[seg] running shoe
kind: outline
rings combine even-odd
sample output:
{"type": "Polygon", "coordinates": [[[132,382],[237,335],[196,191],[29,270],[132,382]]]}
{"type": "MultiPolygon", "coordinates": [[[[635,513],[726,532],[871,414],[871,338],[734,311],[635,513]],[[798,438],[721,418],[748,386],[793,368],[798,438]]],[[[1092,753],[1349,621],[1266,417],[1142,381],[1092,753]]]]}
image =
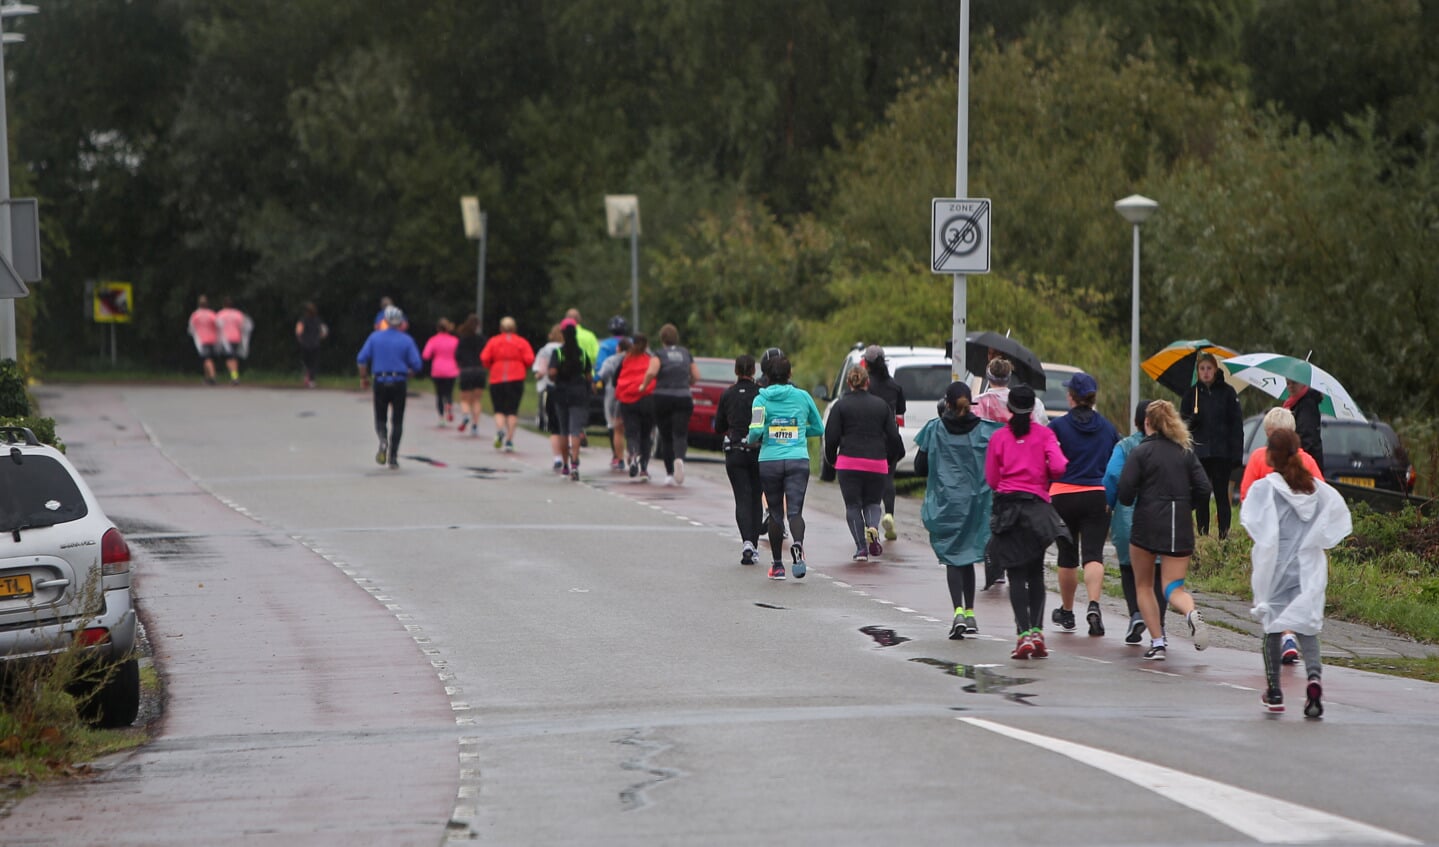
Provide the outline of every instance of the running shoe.
{"type": "Polygon", "coordinates": [[[683,459],[676,459],[674,463],[674,481],[676,485],[683,485],[685,480],[685,468],[683,459]]]}
{"type": "Polygon", "coordinates": [[[1069,632],[1073,632],[1077,627],[1075,616],[1071,609],[1065,609],[1061,607],[1057,607],[1052,612],[1051,621],[1057,626],[1063,630],[1069,632]]]}
{"type": "Polygon", "coordinates": [[[740,561],[741,565],[751,566],[756,564],[756,551],[752,544],[745,542],[740,561]]]}
{"type": "Polygon", "coordinates": [[[392,470],[398,470],[399,466],[398,462],[392,457],[388,463],[388,468],[392,470]]]}
{"type": "Polygon", "coordinates": [[[650,476],[647,470],[642,468],[639,474],[639,481],[642,483],[646,483],[650,482],[650,476]]]}
{"type": "Polygon", "coordinates": [[[1032,650],[1031,657],[1035,659],[1044,659],[1049,657],[1049,652],[1045,643],[1043,633],[1040,628],[1035,628],[1030,635],[1032,650]]]}
{"type": "Polygon", "coordinates": [[[569,464],[565,463],[558,467],[558,473],[563,477],[568,477],[571,472],[571,468],[569,464]]]}
{"type": "Polygon", "coordinates": [[[632,456],[629,458],[628,469],[628,474],[630,478],[634,478],[638,476],[639,472],[639,465],[638,456],[632,456]]]}
{"type": "Polygon", "coordinates": [[[624,462],[620,458],[616,457],[611,460],[610,467],[611,471],[620,471],[624,470],[624,462]]]}
{"type": "Polygon", "coordinates": [[[1011,655],[1011,659],[1022,660],[1026,660],[1030,658],[1034,651],[1032,636],[1028,633],[1019,636],[1016,646],[1011,655]]]}
{"type": "Polygon", "coordinates": [[[951,640],[963,640],[966,629],[964,617],[965,610],[961,608],[957,608],[954,613],[952,625],[948,637],[951,640]]]}
{"type": "Polygon", "coordinates": [[[1144,654],[1145,659],[1156,661],[1166,661],[1166,645],[1151,645],[1149,649],[1144,654]]]}
{"type": "Polygon", "coordinates": [[[446,406],[446,418],[448,422],[454,422],[454,417],[453,410],[452,406],[446,406]]]}
{"type": "Polygon", "coordinates": [[[512,441],[506,441],[504,448],[504,452],[509,453],[514,453],[515,449],[512,441]]]}
{"type": "Polygon", "coordinates": [[[1086,618],[1088,625],[1088,635],[1097,637],[1105,635],[1105,629],[1103,625],[1101,609],[1097,601],[1089,601],[1086,618]]]}
{"type": "Polygon", "coordinates": [[[466,414],[462,419],[462,420],[457,430],[462,434],[470,427],[470,417],[466,414]]]}
{"type": "Polygon", "coordinates": [[[784,580],[786,577],[784,565],[779,561],[774,561],[769,569],[768,576],[770,580],[784,580]]]}
{"type": "Polygon", "coordinates": [[[1306,718],[1318,718],[1323,715],[1322,692],[1322,687],[1319,679],[1310,679],[1306,689],[1306,700],[1303,712],[1306,718]]]}
{"type": "Polygon", "coordinates": [[[1282,638],[1281,647],[1281,662],[1284,664],[1293,664],[1299,659],[1300,653],[1297,640],[1293,634],[1285,632],[1282,638]]]}
{"type": "Polygon", "coordinates": [[[966,610],[964,616],[965,620],[966,632],[976,634],[979,632],[975,616],[972,610],[966,610]]]}
{"type": "Polygon", "coordinates": [[[440,415],[438,419],[437,428],[440,429],[444,429],[448,428],[448,424],[445,419],[443,415],[440,415]]]}
{"type": "Polygon", "coordinates": [[[580,474],[578,465],[576,465],[571,468],[569,476],[570,480],[578,482],[580,479],[580,474]]]}
{"type": "Polygon", "coordinates": [[[1185,619],[1196,650],[1202,651],[1208,647],[1210,634],[1207,625],[1204,621],[1200,610],[1196,608],[1186,615],[1185,619]]]}
{"type": "Polygon", "coordinates": [[[388,450],[387,443],[382,441],[379,444],[375,459],[376,463],[380,465],[385,465],[387,461],[388,450]]]}
{"type": "Polygon", "coordinates": [[[877,557],[883,554],[883,548],[879,541],[879,529],[872,527],[867,527],[865,531],[869,555],[877,557]]]}
{"type": "Polygon", "coordinates": [[[477,423],[472,423],[470,427],[470,436],[477,438],[478,436],[478,428],[477,423]]]}
{"type": "Polygon", "coordinates": [[[881,525],[884,531],[884,537],[888,540],[897,540],[897,535],[895,525],[895,520],[892,514],[887,513],[882,516],[881,525]]]}
{"type": "Polygon", "coordinates": [[[559,458],[554,458],[552,466],[553,471],[557,474],[567,473],[567,471],[563,469],[563,461],[559,458]]]}
{"type": "Polygon", "coordinates": [[[1142,635],[1145,630],[1145,625],[1141,614],[1135,612],[1130,618],[1128,626],[1128,630],[1123,643],[1137,646],[1142,643],[1142,635]]]}
{"type": "Polygon", "coordinates": [[[807,572],[806,563],[804,559],[802,545],[796,543],[791,545],[791,554],[793,562],[792,573],[796,579],[803,579],[807,572]]]}
{"type": "Polygon", "coordinates": [[[674,477],[670,474],[666,474],[664,478],[663,484],[667,487],[673,487],[675,484],[674,477]]]}
{"type": "Polygon", "coordinates": [[[493,443],[494,449],[499,449],[503,446],[504,438],[503,432],[497,432],[493,443]]]}
{"type": "Polygon", "coordinates": [[[852,560],[858,562],[868,562],[869,558],[867,549],[863,548],[858,548],[852,555],[852,560]]]}
{"type": "Polygon", "coordinates": [[[1269,713],[1281,713],[1285,711],[1282,692],[1279,688],[1270,688],[1261,696],[1261,703],[1269,713]]]}

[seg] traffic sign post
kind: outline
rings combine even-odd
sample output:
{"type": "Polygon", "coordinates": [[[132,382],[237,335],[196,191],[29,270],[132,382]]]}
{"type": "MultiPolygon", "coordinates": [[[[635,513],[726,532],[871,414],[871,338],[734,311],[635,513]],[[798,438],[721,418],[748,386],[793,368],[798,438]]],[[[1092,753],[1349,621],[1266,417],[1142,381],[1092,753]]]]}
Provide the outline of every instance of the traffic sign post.
{"type": "Polygon", "coordinates": [[[984,274],[990,271],[990,229],[991,207],[989,199],[969,198],[933,198],[932,203],[931,250],[931,270],[938,274],[984,274]]]}
{"type": "Polygon", "coordinates": [[[117,336],[116,323],[131,323],[133,308],[133,285],[128,282],[107,281],[95,283],[92,290],[92,314],[94,322],[110,324],[110,355],[112,367],[117,364],[117,336]]]}

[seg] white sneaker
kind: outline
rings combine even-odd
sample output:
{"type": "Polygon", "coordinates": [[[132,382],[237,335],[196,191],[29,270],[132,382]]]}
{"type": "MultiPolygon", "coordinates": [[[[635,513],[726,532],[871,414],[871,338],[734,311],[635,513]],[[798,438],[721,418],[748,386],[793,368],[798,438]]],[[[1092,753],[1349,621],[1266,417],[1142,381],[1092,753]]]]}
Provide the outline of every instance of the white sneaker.
{"type": "Polygon", "coordinates": [[[664,478],[664,485],[669,487],[673,487],[675,485],[675,481],[674,477],[670,475],[666,475],[664,478]]]}
{"type": "Polygon", "coordinates": [[[674,481],[676,485],[683,485],[685,478],[684,463],[684,459],[676,459],[674,463],[674,481]]]}
{"type": "Polygon", "coordinates": [[[893,514],[884,514],[881,520],[881,526],[884,532],[886,540],[896,540],[897,536],[893,514]]]}
{"type": "Polygon", "coordinates": [[[1185,618],[1196,650],[1205,650],[1209,643],[1209,633],[1207,624],[1205,623],[1199,609],[1195,608],[1185,618]]]}

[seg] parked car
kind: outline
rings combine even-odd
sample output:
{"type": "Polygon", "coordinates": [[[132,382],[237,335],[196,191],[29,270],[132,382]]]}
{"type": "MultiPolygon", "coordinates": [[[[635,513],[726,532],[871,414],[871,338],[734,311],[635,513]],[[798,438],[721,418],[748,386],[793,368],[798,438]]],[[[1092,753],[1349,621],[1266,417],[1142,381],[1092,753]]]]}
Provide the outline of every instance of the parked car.
{"type": "Polygon", "coordinates": [[[58,450],[40,443],[29,428],[2,427],[0,435],[0,543],[0,674],[11,684],[22,667],[68,650],[76,644],[109,672],[95,675],[100,681],[82,708],[86,717],[103,727],[127,726],[136,719],[140,700],[139,665],[134,653],[137,624],[131,596],[130,551],[123,536],[106,515],[78,472],[58,450]]]}
{"type": "Polygon", "coordinates": [[[717,412],[719,399],[725,390],[735,382],[734,360],[710,357],[695,357],[694,361],[700,374],[700,380],[690,387],[690,392],[695,405],[688,426],[688,443],[693,446],[717,449],[721,444],[722,436],[714,432],[714,420],[717,412]]]}
{"type": "MultiPolygon", "coordinates": [[[[1381,421],[1355,421],[1323,416],[1321,420],[1321,436],[1325,454],[1319,461],[1326,481],[1409,494],[1413,489],[1417,475],[1406,451],[1392,427],[1381,421]]],[[[1244,420],[1244,455],[1246,459],[1255,449],[1264,446],[1261,414],[1244,420]]],[[[1235,495],[1244,470],[1241,466],[1233,474],[1235,495]]]]}

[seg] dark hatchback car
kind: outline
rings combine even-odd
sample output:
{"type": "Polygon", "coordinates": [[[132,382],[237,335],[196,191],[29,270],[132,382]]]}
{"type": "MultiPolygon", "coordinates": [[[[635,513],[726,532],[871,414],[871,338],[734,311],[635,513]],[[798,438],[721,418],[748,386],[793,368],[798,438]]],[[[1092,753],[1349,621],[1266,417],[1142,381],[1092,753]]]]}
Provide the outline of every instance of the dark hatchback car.
{"type": "MultiPolygon", "coordinates": [[[[1409,494],[1414,488],[1415,472],[1408,455],[1395,431],[1388,424],[1378,421],[1367,422],[1337,419],[1326,416],[1321,419],[1321,434],[1324,450],[1321,467],[1326,481],[1409,494]]],[[[1262,416],[1251,416],[1244,421],[1244,455],[1246,459],[1256,449],[1264,445],[1264,437],[1261,425],[1262,416]]],[[[1235,492],[1243,471],[1242,467],[1234,472],[1235,492]]]]}

